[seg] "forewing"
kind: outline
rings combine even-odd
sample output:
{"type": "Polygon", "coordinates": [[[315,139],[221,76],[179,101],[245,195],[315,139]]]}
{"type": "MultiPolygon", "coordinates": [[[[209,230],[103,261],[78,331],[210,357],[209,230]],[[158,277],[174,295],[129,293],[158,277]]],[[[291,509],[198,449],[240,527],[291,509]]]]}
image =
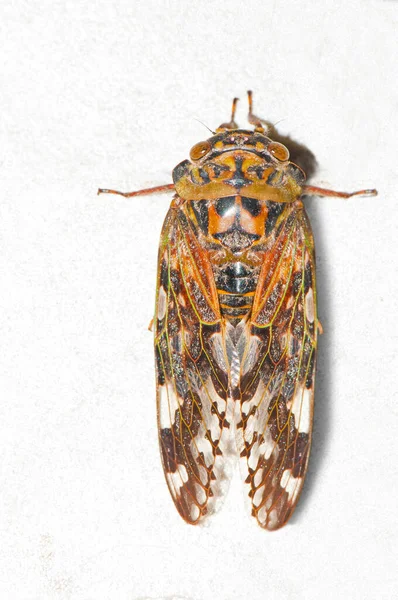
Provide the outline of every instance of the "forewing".
{"type": "Polygon", "coordinates": [[[244,355],[241,364],[241,412],[237,430],[242,436],[241,440],[242,448],[241,455],[246,469],[253,514],[261,526],[270,529],[277,529],[286,523],[295,508],[303,484],[309,456],[313,415],[315,357],[317,332],[314,245],[309,223],[303,209],[292,211],[284,223],[272,246],[262,267],[254,299],[251,320],[247,327],[247,337],[244,355]]]}
{"type": "Polygon", "coordinates": [[[212,271],[207,255],[199,243],[191,222],[182,208],[172,208],[166,218],[160,243],[155,322],[155,347],[157,378],[157,397],[159,438],[164,471],[170,492],[181,516],[189,523],[196,524],[210,510],[214,509],[215,502],[220,497],[224,463],[223,458],[227,430],[230,426],[226,419],[228,380],[228,367],[217,294],[212,271]]]}

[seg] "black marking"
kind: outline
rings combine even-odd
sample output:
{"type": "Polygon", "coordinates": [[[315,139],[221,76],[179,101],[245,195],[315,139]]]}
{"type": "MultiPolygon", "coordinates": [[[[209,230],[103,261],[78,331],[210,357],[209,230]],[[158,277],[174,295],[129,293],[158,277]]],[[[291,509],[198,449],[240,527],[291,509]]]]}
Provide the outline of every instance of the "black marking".
{"type": "Polygon", "coordinates": [[[241,262],[234,262],[230,264],[222,271],[228,275],[232,277],[246,277],[251,274],[251,269],[241,262]]]}
{"type": "Polygon", "coordinates": [[[199,170],[199,174],[203,181],[203,183],[210,183],[210,178],[208,174],[205,169],[201,168],[199,170]]]}
{"type": "Polygon", "coordinates": [[[248,268],[240,262],[230,264],[216,275],[216,284],[218,289],[234,294],[245,294],[254,291],[256,287],[256,279],[248,268]]]}
{"type": "Polygon", "coordinates": [[[165,292],[169,289],[168,263],[167,260],[163,259],[161,263],[159,281],[159,286],[164,288],[165,292]]]}
{"type": "Polygon", "coordinates": [[[302,284],[302,273],[301,271],[297,271],[293,276],[293,286],[292,284],[294,294],[297,295],[301,288],[302,284]]]}
{"type": "Polygon", "coordinates": [[[306,180],[306,176],[303,170],[295,164],[293,163],[289,163],[287,171],[295,180],[299,185],[303,184],[306,180]]]}
{"type": "Polygon", "coordinates": [[[231,209],[235,204],[236,198],[235,196],[228,196],[230,197],[225,197],[218,200],[217,201],[215,205],[215,209],[218,215],[222,217],[226,215],[231,209]]]}
{"type": "Polygon", "coordinates": [[[177,464],[175,447],[174,440],[172,432],[170,428],[164,428],[160,430],[161,449],[163,456],[163,461],[166,473],[175,473],[177,470],[177,464]]]}
{"type": "Polygon", "coordinates": [[[270,235],[270,234],[274,229],[279,216],[281,215],[284,210],[285,206],[283,203],[267,201],[266,206],[267,204],[268,213],[266,222],[265,227],[265,232],[266,236],[270,235]]]}
{"type": "Polygon", "coordinates": [[[299,432],[296,438],[295,445],[294,444],[295,449],[294,462],[292,466],[292,477],[300,477],[304,476],[307,464],[307,458],[309,450],[309,435],[303,432],[299,432]]]}
{"type": "Polygon", "coordinates": [[[271,185],[279,175],[279,171],[275,169],[271,173],[268,177],[267,179],[267,183],[271,185]]]}
{"type": "Polygon", "coordinates": [[[184,176],[189,172],[190,161],[186,160],[185,160],[180,163],[173,169],[172,174],[173,182],[176,183],[184,176]]]}
{"type": "Polygon", "coordinates": [[[222,308],[222,313],[229,318],[237,319],[241,319],[243,317],[247,314],[248,310],[247,308],[236,308],[230,307],[232,308],[222,308]]]}
{"type": "Polygon", "coordinates": [[[177,296],[180,291],[181,291],[181,280],[179,271],[175,269],[170,269],[170,273],[169,275],[172,286],[174,291],[177,296]]]}
{"type": "Polygon", "coordinates": [[[304,293],[307,293],[310,287],[312,287],[312,269],[311,262],[309,261],[306,266],[304,272],[304,293]]]}
{"type": "Polygon", "coordinates": [[[244,197],[242,197],[241,200],[243,208],[248,212],[254,217],[259,215],[261,211],[261,207],[260,202],[256,199],[244,197]]]}
{"type": "Polygon", "coordinates": [[[155,347],[155,361],[157,369],[157,377],[158,385],[161,386],[165,384],[165,376],[161,358],[160,350],[157,344],[155,347]]]}
{"type": "MultiPolygon", "coordinates": [[[[202,183],[203,182],[197,179],[195,174],[193,170],[189,173],[189,174],[191,182],[195,184],[196,185],[201,185],[202,183]]],[[[199,175],[199,172],[198,173],[199,175]]]]}
{"type": "Polygon", "coordinates": [[[311,389],[313,384],[313,379],[315,364],[315,353],[313,350],[312,352],[309,365],[305,384],[307,389],[311,389]]]}
{"type": "Polygon", "coordinates": [[[207,163],[207,166],[212,168],[215,176],[216,177],[218,178],[221,174],[222,172],[229,171],[229,167],[225,166],[226,165],[221,165],[214,163],[207,163]]]}
{"type": "Polygon", "coordinates": [[[252,166],[247,169],[247,172],[250,173],[254,172],[260,180],[261,179],[263,178],[263,176],[265,168],[261,166],[252,166]]]}
{"type": "Polygon", "coordinates": [[[244,174],[242,170],[243,158],[239,156],[235,158],[235,170],[232,178],[226,181],[226,183],[238,188],[249,185],[252,183],[250,180],[246,179],[244,174]]]}
{"type": "Polygon", "coordinates": [[[243,278],[245,279],[236,279],[232,280],[231,291],[231,292],[235,292],[235,291],[240,294],[244,294],[248,292],[253,290],[253,282],[249,279],[243,278]]]}
{"type": "Polygon", "coordinates": [[[168,335],[171,337],[179,334],[181,327],[181,323],[177,309],[174,302],[170,302],[168,305],[167,323],[167,327],[168,335]]]}
{"type": "Polygon", "coordinates": [[[238,294],[220,294],[219,297],[220,304],[225,306],[237,308],[238,307],[246,307],[246,308],[251,306],[253,301],[253,296],[245,296],[238,294]]]}
{"type": "Polygon", "coordinates": [[[209,218],[208,213],[208,201],[203,199],[198,201],[193,201],[191,204],[196,217],[197,222],[200,228],[204,233],[206,235],[208,235],[209,218]]]}

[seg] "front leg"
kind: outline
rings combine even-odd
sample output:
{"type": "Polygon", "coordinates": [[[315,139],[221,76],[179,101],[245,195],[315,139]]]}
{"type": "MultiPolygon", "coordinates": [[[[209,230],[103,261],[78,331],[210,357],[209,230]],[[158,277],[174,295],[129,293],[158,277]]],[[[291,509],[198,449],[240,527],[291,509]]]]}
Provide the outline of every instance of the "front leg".
{"type": "Polygon", "coordinates": [[[304,185],[302,188],[302,195],[308,196],[313,195],[327,197],[332,197],[349,198],[353,196],[376,196],[378,192],[376,189],[366,189],[350,193],[344,192],[340,192],[328,189],[326,189],[314,186],[304,185]]]}

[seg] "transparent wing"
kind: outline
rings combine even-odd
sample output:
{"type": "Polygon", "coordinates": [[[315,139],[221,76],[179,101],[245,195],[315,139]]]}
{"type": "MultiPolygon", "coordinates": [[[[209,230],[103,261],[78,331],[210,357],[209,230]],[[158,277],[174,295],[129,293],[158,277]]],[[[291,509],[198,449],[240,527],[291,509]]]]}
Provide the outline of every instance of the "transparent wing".
{"type": "Polygon", "coordinates": [[[159,438],[164,471],[170,492],[181,516],[189,523],[196,524],[208,512],[214,510],[216,501],[221,497],[226,439],[229,426],[226,418],[228,381],[228,367],[218,299],[212,271],[206,252],[200,246],[191,225],[183,209],[172,207],[166,218],[160,243],[155,322],[155,347],[157,378],[157,397],[159,438]]]}
{"type": "Polygon", "coordinates": [[[263,528],[276,529],[284,525],[294,510],[304,481],[309,455],[313,414],[315,357],[317,331],[314,245],[309,223],[303,209],[291,213],[272,246],[262,267],[254,299],[251,319],[247,325],[245,351],[241,362],[240,413],[238,425],[238,441],[241,445],[241,456],[246,472],[252,506],[252,513],[263,528]]]}

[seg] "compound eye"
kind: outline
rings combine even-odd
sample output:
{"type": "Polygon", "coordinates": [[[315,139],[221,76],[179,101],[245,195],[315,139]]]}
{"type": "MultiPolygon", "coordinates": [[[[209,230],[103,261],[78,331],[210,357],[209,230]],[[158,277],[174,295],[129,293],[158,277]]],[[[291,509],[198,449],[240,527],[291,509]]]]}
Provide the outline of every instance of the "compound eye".
{"type": "Polygon", "coordinates": [[[286,161],[289,159],[290,153],[289,155],[289,150],[283,145],[277,142],[271,142],[268,147],[268,151],[277,159],[281,161],[286,161]]]}
{"type": "Polygon", "coordinates": [[[190,156],[191,160],[196,161],[208,154],[211,149],[211,144],[207,141],[203,141],[205,142],[200,142],[194,145],[190,151],[190,156]]]}

